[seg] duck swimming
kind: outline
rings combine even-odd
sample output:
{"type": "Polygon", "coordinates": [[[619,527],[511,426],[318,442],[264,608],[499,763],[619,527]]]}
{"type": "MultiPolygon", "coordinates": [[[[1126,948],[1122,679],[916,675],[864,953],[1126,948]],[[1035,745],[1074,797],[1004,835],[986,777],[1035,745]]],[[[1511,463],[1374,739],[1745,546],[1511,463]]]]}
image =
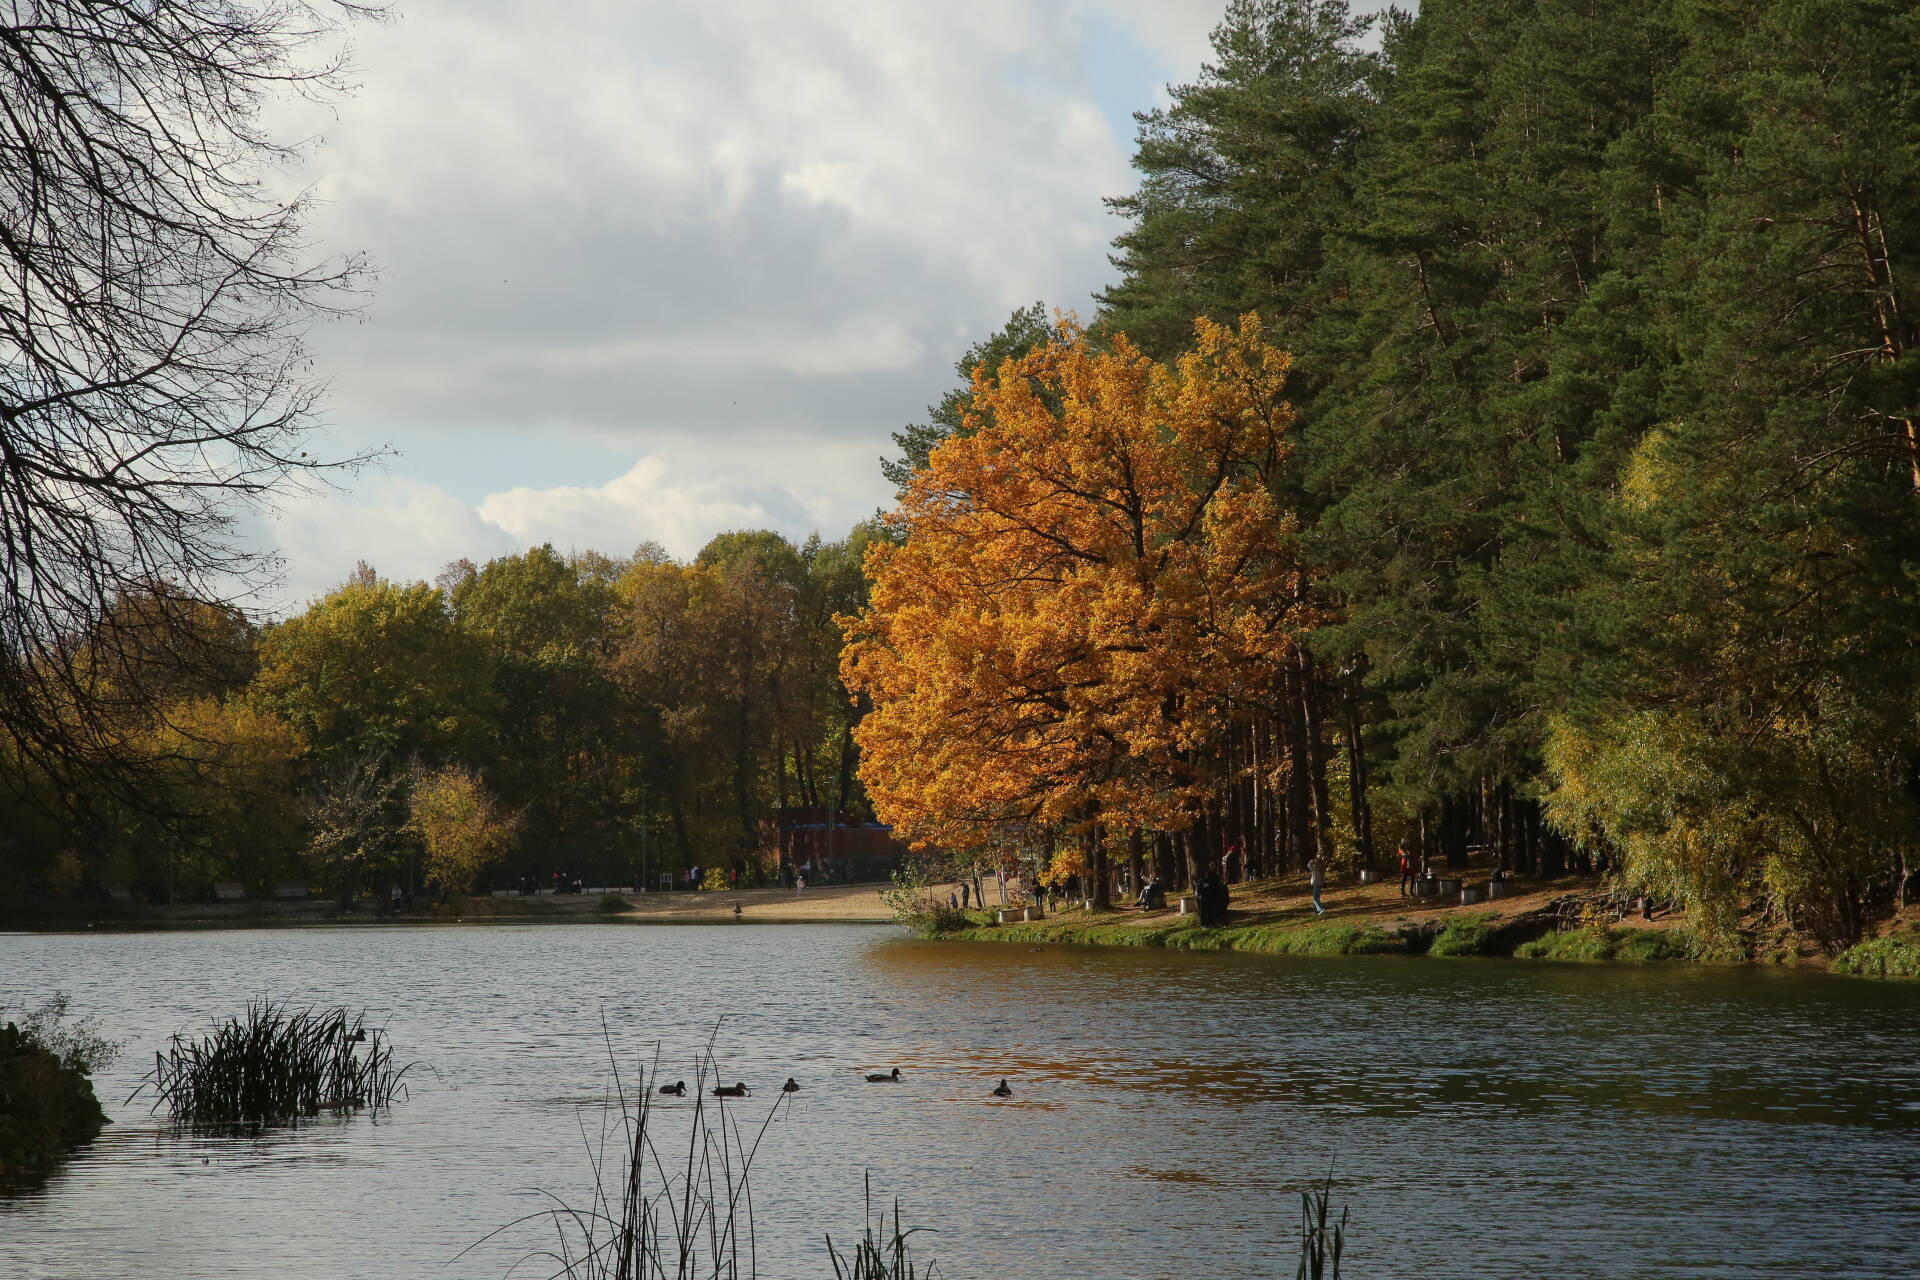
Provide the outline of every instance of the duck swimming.
{"type": "Polygon", "coordinates": [[[799,1091],[800,1087],[794,1078],[789,1077],[782,1087],[782,1091],[786,1093],[790,1093],[799,1091]]]}
{"type": "Polygon", "coordinates": [[[749,1096],[749,1088],[742,1083],[737,1082],[734,1086],[718,1086],[711,1091],[714,1097],[742,1097],[749,1096]]]}
{"type": "Polygon", "coordinates": [[[660,1086],[658,1090],[660,1094],[679,1096],[685,1096],[686,1088],[684,1081],[674,1083],[660,1086]]]}
{"type": "Polygon", "coordinates": [[[991,1091],[993,1096],[1002,1097],[1008,1097],[1012,1096],[1012,1091],[1006,1079],[1002,1078],[996,1088],[991,1091]]]}
{"type": "Polygon", "coordinates": [[[869,1082],[897,1082],[903,1079],[899,1068],[895,1067],[888,1073],[867,1073],[864,1078],[869,1082]]]}

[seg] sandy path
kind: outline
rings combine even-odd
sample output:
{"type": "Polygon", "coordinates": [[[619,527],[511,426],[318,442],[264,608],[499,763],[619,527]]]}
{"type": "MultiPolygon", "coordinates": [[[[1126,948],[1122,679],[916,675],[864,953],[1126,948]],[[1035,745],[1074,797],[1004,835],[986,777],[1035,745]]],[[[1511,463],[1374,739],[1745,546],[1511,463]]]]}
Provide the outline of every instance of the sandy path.
{"type": "Polygon", "coordinates": [[[631,893],[625,895],[635,908],[613,918],[637,921],[716,921],[733,919],[736,904],[740,920],[762,922],[809,922],[892,921],[893,915],[878,895],[884,883],[810,887],[797,896],[791,889],[756,889],[725,891],[631,893]]]}

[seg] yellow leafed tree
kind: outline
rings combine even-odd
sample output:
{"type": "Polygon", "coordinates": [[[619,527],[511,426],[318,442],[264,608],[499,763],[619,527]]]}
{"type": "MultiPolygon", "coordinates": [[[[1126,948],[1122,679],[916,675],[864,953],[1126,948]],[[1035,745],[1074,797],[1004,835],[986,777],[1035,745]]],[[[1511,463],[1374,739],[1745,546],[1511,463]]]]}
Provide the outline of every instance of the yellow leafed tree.
{"type": "MultiPolygon", "coordinates": [[[[1292,412],[1282,396],[1289,357],[1263,341],[1257,315],[1230,326],[1197,320],[1194,349],[1170,368],[1145,358],[1121,335],[1102,351],[1070,320],[1047,345],[975,376],[966,433],[939,445],[887,518],[897,538],[869,550],[870,606],[846,621],[843,680],[874,705],[859,731],[863,779],[881,815],[915,843],[971,847],[1005,823],[1030,822],[1085,833],[1145,826],[1184,830],[1214,791],[1211,747],[1236,711],[1266,699],[1302,620],[1293,521],[1276,507],[1270,480],[1287,455],[1292,412]]],[[[1093,846],[1096,894],[1104,888],[1102,848],[1093,846]]]]}

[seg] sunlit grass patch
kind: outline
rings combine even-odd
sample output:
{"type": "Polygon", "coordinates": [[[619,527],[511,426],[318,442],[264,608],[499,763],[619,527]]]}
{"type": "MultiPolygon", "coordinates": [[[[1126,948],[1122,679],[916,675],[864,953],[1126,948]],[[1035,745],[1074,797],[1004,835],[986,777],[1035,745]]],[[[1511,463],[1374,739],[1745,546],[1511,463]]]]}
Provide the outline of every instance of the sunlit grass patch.
{"type": "Polygon", "coordinates": [[[1496,944],[1496,938],[1493,918],[1489,915],[1476,915],[1450,919],[1434,936],[1427,953],[1436,956],[1475,956],[1492,954],[1496,944]]]}
{"type": "Polygon", "coordinates": [[[1831,966],[1833,972],[1874,978],[1920,978],[1920,945],[1911,940],[1889,936],[1856,944],[1836,957],[1831,966]]]}

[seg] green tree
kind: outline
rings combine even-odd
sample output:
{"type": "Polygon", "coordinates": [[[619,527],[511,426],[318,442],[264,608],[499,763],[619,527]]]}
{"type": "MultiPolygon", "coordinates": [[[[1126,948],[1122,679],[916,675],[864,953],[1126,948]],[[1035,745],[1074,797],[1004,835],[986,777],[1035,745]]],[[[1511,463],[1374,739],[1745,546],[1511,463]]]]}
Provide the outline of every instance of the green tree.
{"type": "Polygon", "coordinates": [[[491,661],[495,737],[490,747],[491,777],[506,803],[526,815],[525,829],[539,832],[539,847],[522,849],[516,865],[524,872],[539,870],[534,859],[573,867],[589,861],[606,874],[624,872],[627,846],[622,760],[611,747],[613,691],[605,672],[615,594],[608,577],[615,567],[595,560],[564,559],[545,544],[518,555],[497,558],[478,570],[452,572],[448,593],[457,630],[484,647],[491,661]]]}
{"type": "Polygon", "coordinates": [[[394,770],[417,757],[431,763],[476,758],[486,753],[498,704],[491,686],[493,664],[480,638],[456,626],[440,592],[424,583],[402,585],[383,579],[363,564],[353,577],[297,615],[263,631],[260,641],[260,667],[249,696],[294,727],[315,763],[322,768],[368,759],[394,770]]]}

